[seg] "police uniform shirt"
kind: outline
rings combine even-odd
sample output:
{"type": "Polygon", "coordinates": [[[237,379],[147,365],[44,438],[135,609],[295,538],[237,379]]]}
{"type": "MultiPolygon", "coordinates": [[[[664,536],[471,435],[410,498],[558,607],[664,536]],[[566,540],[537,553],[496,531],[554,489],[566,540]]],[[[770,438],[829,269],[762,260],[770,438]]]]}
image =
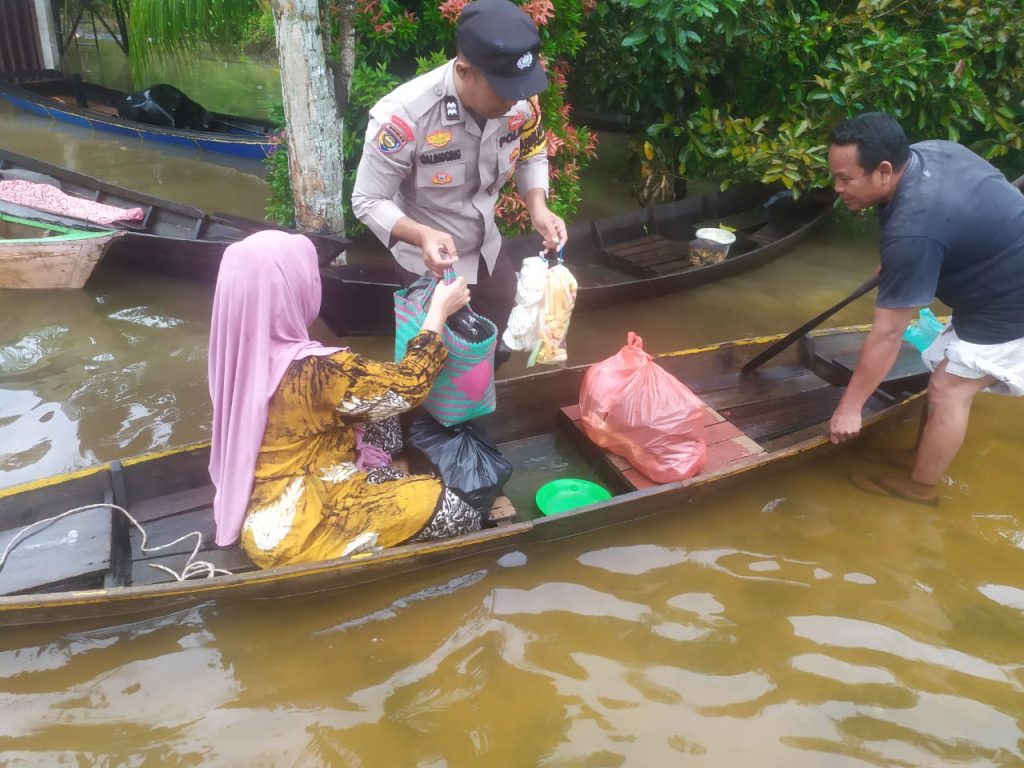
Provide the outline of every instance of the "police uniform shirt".
{"type": "MultiPolygon", "coordinates": [[[[479,257],[483,257],[491,273],[502,242],[493,217],[498,193],[514,171],[521,196],[538,187],[548,192],[547,150],[537,99],[519,102],[501,118],[487,120],[481,128],[459,101],[454,84],[454,60],[399,87],[376,104],[371,111],[363,152],[352,193],[353,212],[385,245],[391,243],[393,227],[403,216],[452,236],[459,254],[453,269],[470,283],[476,282],[479,257]]],[[[390,249],[401,267],[418,274],[425,270],[421,248],[397,241],[390,249]]]]}

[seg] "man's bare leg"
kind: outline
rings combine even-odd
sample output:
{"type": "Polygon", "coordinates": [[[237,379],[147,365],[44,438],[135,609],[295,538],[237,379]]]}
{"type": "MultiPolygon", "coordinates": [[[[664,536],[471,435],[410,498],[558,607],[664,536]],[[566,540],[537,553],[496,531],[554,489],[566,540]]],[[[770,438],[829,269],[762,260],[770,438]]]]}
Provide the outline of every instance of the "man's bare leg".
{"type": "Polygon", "coordinates": [[[926,411],[922,416],[922,423],[915,461],[910,477],[884,478],[886,488],[917,499],[935,499],[938,483],[964,442],[973,397],[980,391],[997,381],[990,375],[979,379],[966,379],[946,372],[946,360],[936,368],[929,382],[926,411]]]}

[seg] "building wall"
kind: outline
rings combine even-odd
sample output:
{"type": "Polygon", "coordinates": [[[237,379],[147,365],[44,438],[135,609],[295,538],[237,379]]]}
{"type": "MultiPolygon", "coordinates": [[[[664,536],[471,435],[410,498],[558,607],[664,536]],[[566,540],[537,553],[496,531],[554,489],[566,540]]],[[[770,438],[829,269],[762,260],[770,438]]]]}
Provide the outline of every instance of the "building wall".
{"type": "Polygon", "coordinates": [[[0,72],[9,72],[58,67],[57,48],[51,9],[48,0],[0,0],[0,72]]]}

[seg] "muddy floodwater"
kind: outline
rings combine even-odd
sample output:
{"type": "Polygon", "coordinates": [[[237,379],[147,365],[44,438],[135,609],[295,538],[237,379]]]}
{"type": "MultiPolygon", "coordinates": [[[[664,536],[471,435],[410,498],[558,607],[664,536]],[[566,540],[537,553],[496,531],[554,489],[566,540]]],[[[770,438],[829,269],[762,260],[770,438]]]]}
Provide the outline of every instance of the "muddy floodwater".
{"type": "MultiPolygon", "coordinates": [[[[629,526],[421,570],[395,580],[288,601],[210,602],[190,611],[122,623],[0,628],[0,764],[8,766],[569,766],[576,768],[679,766],[822,768],[884,766],[1024,766],[1024,401],[983,394],[977,399],[968,436],[934,510],[856,492],[845,476],[868,467],[854,448],[629,526]]],[[[209,436],[210,407],[205,375],[212,286],[102,266],[82,292],[0,292],[0,487],[209,436]]],[[[611,355],[634,330],[654,352],[792,329],[854,289],[877,264],[876,231],[871,221],[836,217],[808,242],[769,266],[713,285],[643,303],[610,307],[572,319],[569,360],[582,363],[611,355]]],[[[267,196],[258,165],[207,159],[57,125],[0,104],[0,145],[165,197],[248,216],[259,216],[267,196]]],[[[612,208],[625,199],[613,163],[592,172],[592,211],[612,208]]],[[[881,445],[909,444],[915,428],[910,416],[874,440],[881,445]]],[[[836,325],[870,320],[872,303],[865,298],[835,316],[836,325]]],[[[389,338],[345,339],[366,354],[388,356],[389,338]]],[[[324,341],[338,342],[318,322],[313,332],[324,341]]],[[[502,374],[525,371],[517,359],[502,374]]]]}

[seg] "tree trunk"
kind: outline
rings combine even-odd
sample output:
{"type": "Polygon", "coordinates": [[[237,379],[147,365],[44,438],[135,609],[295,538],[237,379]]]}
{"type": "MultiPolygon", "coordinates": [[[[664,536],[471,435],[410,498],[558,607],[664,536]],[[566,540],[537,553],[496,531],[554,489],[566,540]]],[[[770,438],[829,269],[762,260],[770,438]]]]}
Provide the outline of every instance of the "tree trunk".
{"type": "Polygon", "coordinates": [[[337,70],[335,91],[340,115],[344,116],[348,103],[351,81],[355,66],[355,15],[354,0],[340,0],[339,59],[337,70]]]}
{"type": "Polygon", "coordinates": [[[295,202],[296,223],[300,230],[344,234],[343,187],[342,119],[339,115],[332,77],[328,67],[320,24],[319,0],[272,0],[289,149],[289,175],[295,202]]]}

